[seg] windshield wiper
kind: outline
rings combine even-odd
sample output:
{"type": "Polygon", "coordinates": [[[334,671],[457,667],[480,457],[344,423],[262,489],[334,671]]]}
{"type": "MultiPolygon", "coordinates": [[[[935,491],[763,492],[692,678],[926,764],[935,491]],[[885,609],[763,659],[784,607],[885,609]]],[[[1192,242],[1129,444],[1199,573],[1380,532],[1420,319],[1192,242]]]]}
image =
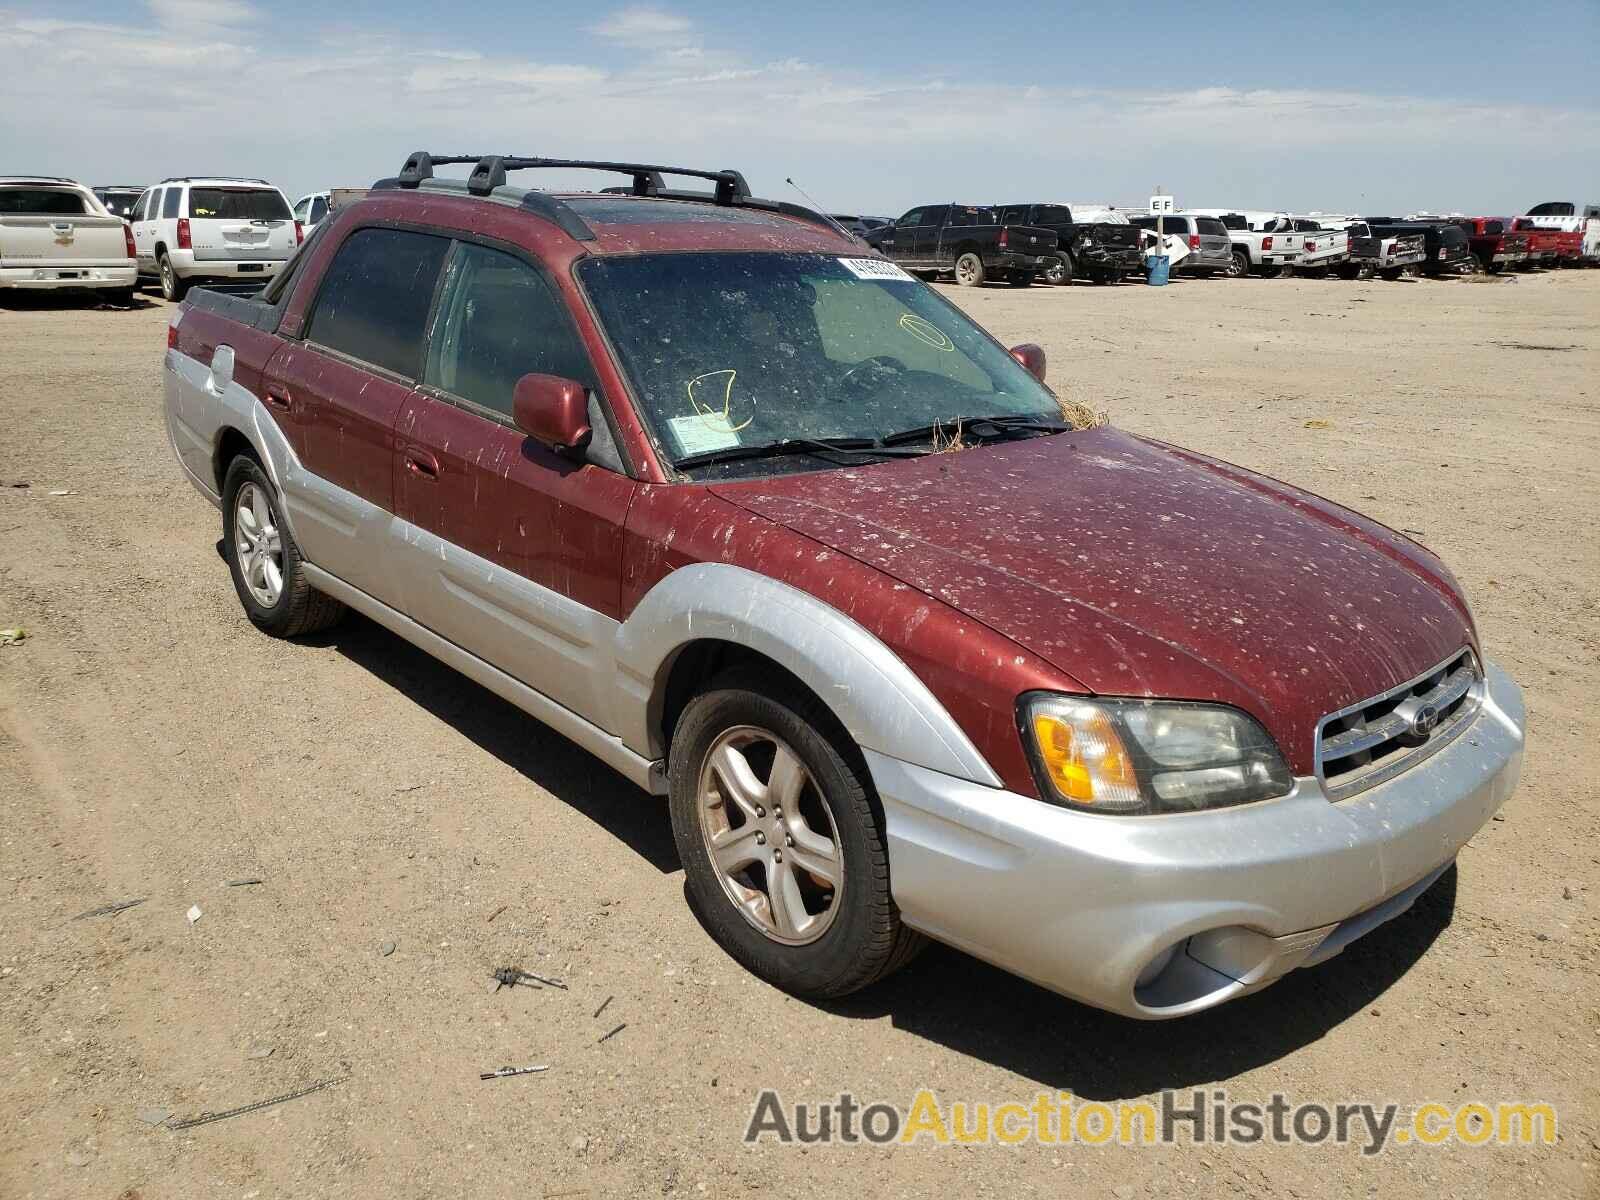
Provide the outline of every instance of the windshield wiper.
{"type": "Polygon", "coordinates": [[[733,446],[688,455],[673,462],[674,468],[680,470],[727,462],[752,459],[780,457],[797,454],[809,454],[824,457],[830,453],[862,454],[886,457],[918,457],[928,452],[920,449],[886,447],[883,443],[864,437],[831,437],[827,438],[787,438],[772,442],[733,446]]]}
{"type": "Polygon", "coordinates": [[[890,447],[905,443],[932,439],[939,436],[970,436],[981,441],[1007,438],[1021,434],[1036,433],[1054,433],[1070,431],[1075,427],[1067,423],[1023,415],[1004,414],[999,416],[955,418],[893,433],[879,439],[879,446],[890,447]]]}

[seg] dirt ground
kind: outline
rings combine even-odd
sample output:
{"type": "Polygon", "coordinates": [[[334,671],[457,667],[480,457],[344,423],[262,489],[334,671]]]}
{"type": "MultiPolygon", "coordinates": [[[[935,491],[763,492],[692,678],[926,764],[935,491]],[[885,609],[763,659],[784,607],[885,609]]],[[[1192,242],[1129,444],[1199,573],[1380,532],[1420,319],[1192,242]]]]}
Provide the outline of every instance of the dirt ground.
{"type": "Polygon", "coordinates": [[[27,640],[0,649],[0,1197],[104,1197],[821,1195],[1136,1196],[1248,1195],[1573,1196],[1600,1194],[1599,812],[1587,758],[1599,747],[1600,270],[1485,282],[1228,281],[950,293],[1004,339],[1044,345],[1055,385],[1129,427],[1299,483],[1410,532],[1442,554],[1469,590],[1487,648],[1527,689],[1531,745],[1520,792],[1415,909],[1326,964],[1222,1009],[1177,1023],[1138,1024],[1086,1009],[941,947],[883,985],[836,1005],[805,1004],[754,980],[716,948],[688,910],[663,806],[504,703],[363,619],[298,645],[267,640],[246,623],[218,554],[219,516],[178,474],[159,419],[166,306],[153,297],[131,312],[51,302],[0,310],[0,627],[25,626],[27,640]],[[1041,1088],[1103,1101],[1220,1086],[1236,1100],[1347,1101],[1547,1100],[1561,1113],[1556,1147],[1397,1147],[1366,1159],[1354,1147],[791,1147],[741,1144],[757,1091],[771,1085],[791,1103],[851,1093],[905,1107],[924,1085],[946,1100],[1030,1101],[1041,1088]],[[264,1110],[175,1133],[143,1119],[227,1110],[329,1079],[337,1086],[264,1110]],[[568,981],[569,989],[491,991],[490,970],[511,962],[568,981]],[[547,1062],[544,1075],[480,1082],[480,1070],[547,1062]],[[72,919],[109,902],[143,897],[120,915],[72,919]]]}

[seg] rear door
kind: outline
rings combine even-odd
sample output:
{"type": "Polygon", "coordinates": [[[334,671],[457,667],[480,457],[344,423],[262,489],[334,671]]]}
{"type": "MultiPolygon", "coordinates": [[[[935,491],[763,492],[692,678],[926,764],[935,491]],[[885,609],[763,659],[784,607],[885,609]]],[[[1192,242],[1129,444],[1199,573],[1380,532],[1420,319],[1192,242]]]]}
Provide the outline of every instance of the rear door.
{"type": "Polygon", "coordinates": [[[511,418],[515,382],[529,372],[575,379],[591,393],[590,418],[598,439],[609,439],[593,369],[559,293],[541,269],[518,254],[464,241],[456,246],[441,294],[421,386],[402,411],[399,422],[398,514],[410,525],[403,538],[405,611],[417,621],[586,718],[605,723],[606,637],[619,617],[622,529],[636,484],[628,477],[588,459],[560,455],[520,432],[511,418]]]}
{"type": "Polygon", "coordinates": [[[136,207],[131,223],[133,230],[139,271],[152,274],[155,270],[154,248],[155,244],[154,219],[158,214],[163,188],[147,188],[136,207]]]}
{"type": "Polygon", "coordinates": [[[242,185],[190,185],[187,209],[195,261],[280,261],[288,258],[296,246],[293,218],[288,203],[275,188],[242,185]]]}
{"type": "Polygon", "coordinates": [[[0,264],[8,268],[33,268],[47,272],[50,278],[73,278],[79,269],[91,267],[127,267],[128,261],[122,220],[104,212],[86,189],[50,183],[0,184],[0,264]]]}
{"type": "Polygon", "coordinates": [[[268,365],[264,401],[295,450],[304,469],[285,485],[285,499],[298,540],[307,559],[388,603],[397,604],[399,589],[389,542],[391,515],[394,511],[395,422],[422,369],[422,350],[435,291],[450,242],[447,237],[408,230],[371,227],[354,230],[340,245],[323,276],[303,326],[302,341],[289,343],[268,365]]]}

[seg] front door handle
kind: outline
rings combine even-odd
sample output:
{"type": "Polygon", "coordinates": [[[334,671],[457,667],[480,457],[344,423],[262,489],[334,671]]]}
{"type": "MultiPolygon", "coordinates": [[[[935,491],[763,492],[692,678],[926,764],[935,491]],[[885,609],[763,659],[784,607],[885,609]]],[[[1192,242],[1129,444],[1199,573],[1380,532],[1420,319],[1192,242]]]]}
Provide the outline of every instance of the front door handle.
{"type": "Polygon", "coordinates": [[[293,402],[291,396],[285,391],[280,391],[269,388],[266,392],[265,397],[267,405],[287,413],[293,411],[293,402]]]}
{"type": "Polygon", "coordinates": [[[426,479],[436,481],[440,473],[438,461],[433,455],[417,447],[407,447],[403,453],[405,468],[414,475],[426,479]]]}

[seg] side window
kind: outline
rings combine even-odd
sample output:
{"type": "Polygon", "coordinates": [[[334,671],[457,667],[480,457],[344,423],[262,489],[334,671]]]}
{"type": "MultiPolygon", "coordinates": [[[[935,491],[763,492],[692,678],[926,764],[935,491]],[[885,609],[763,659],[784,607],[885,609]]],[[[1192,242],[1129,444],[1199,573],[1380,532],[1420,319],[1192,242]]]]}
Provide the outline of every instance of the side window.
{"type": "Polygon", "coordinates": [[[146,210],[146,219],[153,220],[157,219],[160,215],[162,200],[165,192],[164,188],[155,188],[149,194],[149,199],[146,210]]]}
{"type": "Polygon", "coordinates": [[[305,197],[298,201],[294,206],[292,211],[294,219],[298,221],[306,222],[310,208],[310,197],[305,197]]]}
{"type": "Polygon", "coordinates": [[[319,223],[328,213],[328,204],[324,197],[318,196],[312,200],[309,222],[313,224],[319,223]]]}
{"type": "Polygon", "coordinates": [[[944,226],[950,209],[948,205],[926,207],[921,212],[918,225],[944,226]]]}
{"type": "Polygon", "coordinates": [[[920,224],[926,212],[926,208],[914,208],[899,218],[895,223],[900,226],[914,226],[920,224]]]}
{"type": "Polygon", "coordinates": [[[498,414],[511,416],[515,384],[524,374],[539,373],[574,379],[592,391],[596,386],[587,356],[560,297],[533,266],[510,254],[463,242],[451,264],[422,382],[498,414]]]}
{"type": "Polygon", "coordinates": [[[402,230],[369,228],[356,231],[340,246],[321,283],[305,333],[307,340],[413,380],[419,373],[425,328],[441,266],[450,244],[448,238],[402,230]]]}
{"type": "Polygon", "coordinates": [[[165,192],[162,211],[163,218],[172,218],[179,216],[179,207],[183,191],[182,187],[168,187],[165,192]]]}
{"type": "Polygon", "coordinates": [[[129,218],[131,222],[137,222],[144,219],[151,193],[147,190],[140,195],[129,218]]]}

